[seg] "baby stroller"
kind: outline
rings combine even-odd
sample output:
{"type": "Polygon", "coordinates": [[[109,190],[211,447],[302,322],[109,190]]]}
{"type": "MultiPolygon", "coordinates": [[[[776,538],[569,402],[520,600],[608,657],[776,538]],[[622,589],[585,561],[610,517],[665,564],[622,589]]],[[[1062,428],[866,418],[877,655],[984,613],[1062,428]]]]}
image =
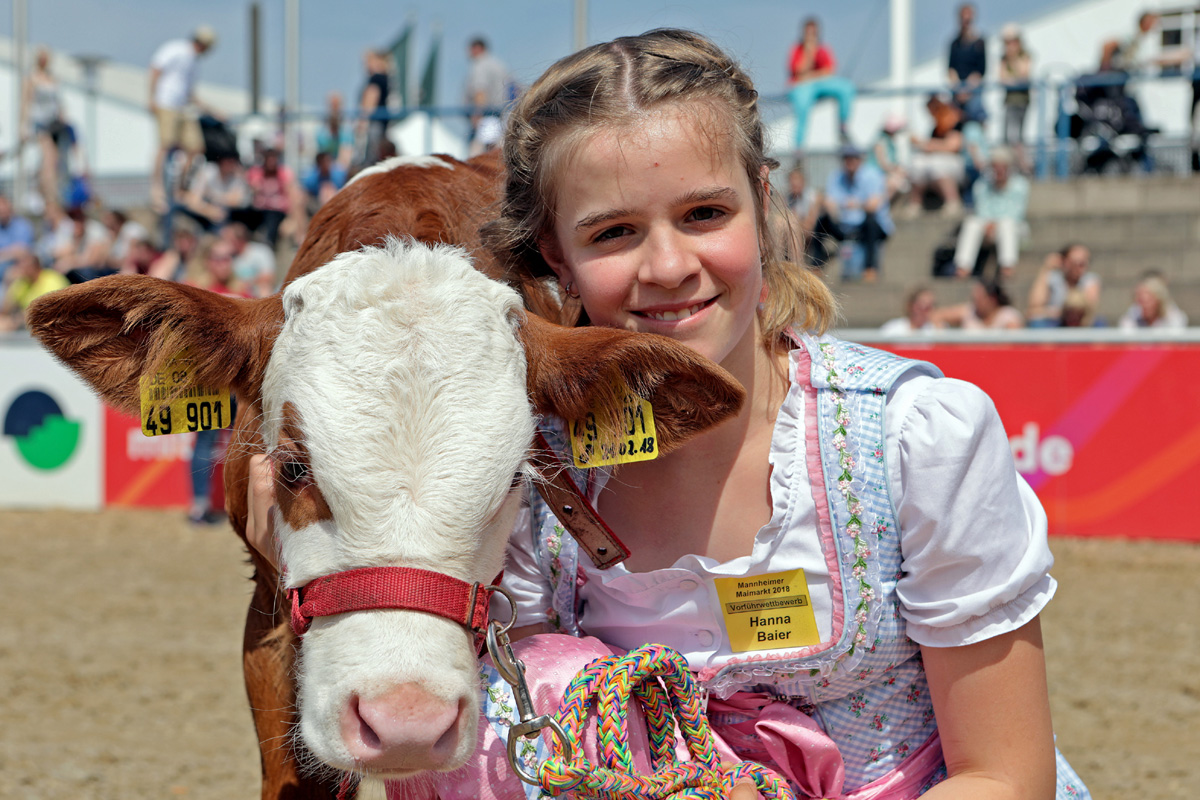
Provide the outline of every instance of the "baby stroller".
{"type": "Polygon", "coordinates": [[[1148,149],[1148,138],[1159,130],[1145,125],[1138,103],[1126,90],[1127,73],[1112,71],[1082,76],[1077,83],[1075,92],[1076,112],[1071,119],[1070,136],[1078,141],[1083,160],[1083,172],[1102,173],[1115,170],[1128,174],[1137,165],[1150,172],[1153,166],[1148,149]]]}

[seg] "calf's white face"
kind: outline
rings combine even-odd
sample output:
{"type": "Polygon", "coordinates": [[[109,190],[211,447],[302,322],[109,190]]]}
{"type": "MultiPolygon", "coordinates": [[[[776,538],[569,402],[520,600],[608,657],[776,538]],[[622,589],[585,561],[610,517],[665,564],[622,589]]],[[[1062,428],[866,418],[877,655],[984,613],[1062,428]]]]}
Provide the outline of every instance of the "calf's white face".
{"type": "MultiPolygon", "coordinates": [[[[476,272],[460,249],[411,246],[392,240],[384,247],[346,253],[287,287],[283,299],[285,317],[263,378],[264,439],[277,468],[278,531],[287,587],[301,586],[320,576],[358,567],[397,565],[424,568],[486,585],[497,576],[519,503],[519,485],[535,426],[526,389],[526,358],[517,334],[522,309],[516,292],[476,272]]],[[[303,641],[298,678],[301,739],[314,756],[326,764],[398,775],[460,766],[476,745],[477,669],[471,632],[447,620],[421,612],[360,611],[316,619],[303,641]]]]}

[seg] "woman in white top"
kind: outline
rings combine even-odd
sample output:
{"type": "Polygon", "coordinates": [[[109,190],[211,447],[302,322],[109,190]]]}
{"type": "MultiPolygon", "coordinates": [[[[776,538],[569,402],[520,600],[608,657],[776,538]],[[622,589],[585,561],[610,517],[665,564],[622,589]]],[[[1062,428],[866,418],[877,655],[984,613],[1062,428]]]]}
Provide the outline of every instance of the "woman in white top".
{"type": "Polygon", "coordinates": [[[24,82],[21,109],[21,122],[22,140],[36,139],[40,150],[39,189],[46,204],[58,203],[58,170],[61,154],[70,148],[69,132],[63,118],[59,84],[50,69],[51,55],[47,47],[39,47],[35,57],[34,69],[24,82]]]}

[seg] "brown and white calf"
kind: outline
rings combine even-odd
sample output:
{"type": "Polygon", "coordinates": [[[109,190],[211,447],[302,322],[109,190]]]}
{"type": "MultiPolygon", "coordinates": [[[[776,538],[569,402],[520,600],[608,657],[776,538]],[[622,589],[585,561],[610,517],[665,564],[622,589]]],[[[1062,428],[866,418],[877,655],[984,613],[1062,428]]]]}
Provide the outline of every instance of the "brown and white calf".
{"type": "Polygon", "coordinates": [[[252,550],[256,584],[246,625],[244,667],[263,758],[263,798],[331,797],[341,769],[395,778],[463,765],[475,745],[479,702],[474,643],[468,630],[437,616],[413,611],[359,611],[315,619],[300,648],[289,627],[285,590],[339,570],[380,566],[425,567],[468,582],[489,583],[502,568],[506,539],[518,505],[538,414],[579,420],[621,381],[653,403],[662,452],[735,413],[743,391],[726,373],[672,340],[608,329],[560,327],[524,311],[521,294],[477,270],[490,264],[460,248],[383,238],[388,233],[412,233],[428,243],[457,238],[477,252],[480,199],[456,195],[470,166],[448,161],[448,167],[395,164],[354,182],[318,215],[285,290],[267,299],[241,300],[142,276],[117,276],[71,287],[38,300],[29,313],[34,335],[117,408],[138,409],[138,381],[184,347],[192,351],[195,382],[231,386],[241,407],[226,479],[233,527],[245,536],[247,462],[251,452],[268,452],[277,464],[277,524],[286,576],[252,550]],[[396,221],[396,205],[453,175],[434,193],[454,224],[435,230],[431,209],[402,209],[411,219],[396,221]],[[295,727],[311,765],[286,745],[295,727]],[[390,201],[373,190],[386,187],[393,195],[390,201]]]}

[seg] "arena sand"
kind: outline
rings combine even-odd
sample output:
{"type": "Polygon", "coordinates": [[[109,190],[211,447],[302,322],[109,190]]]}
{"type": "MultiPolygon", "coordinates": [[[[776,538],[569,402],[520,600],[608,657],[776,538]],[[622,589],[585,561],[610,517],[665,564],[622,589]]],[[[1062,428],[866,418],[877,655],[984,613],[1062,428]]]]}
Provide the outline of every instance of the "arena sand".
{"type": "MultiPolygon", "coordinates": [[[[0,798],[18,800],[145,800],[180,797],[195,800],[252,800],[259,796],[257,748],[240,675],[241,630],[250,588],[249,571],[241,545],[226,525],[196,529],[171,512],[111,510],[100,513],[0,512],[0,609],[0,798]]],[[[1059,745],[1100,800],[1192,798],[1200,784],[1200,629],[1193,614],[1200,605],[1200,547],[1182,544],[1055,538],[1059,594],[1043,616],[1055,723],[1059,745]]]]}

